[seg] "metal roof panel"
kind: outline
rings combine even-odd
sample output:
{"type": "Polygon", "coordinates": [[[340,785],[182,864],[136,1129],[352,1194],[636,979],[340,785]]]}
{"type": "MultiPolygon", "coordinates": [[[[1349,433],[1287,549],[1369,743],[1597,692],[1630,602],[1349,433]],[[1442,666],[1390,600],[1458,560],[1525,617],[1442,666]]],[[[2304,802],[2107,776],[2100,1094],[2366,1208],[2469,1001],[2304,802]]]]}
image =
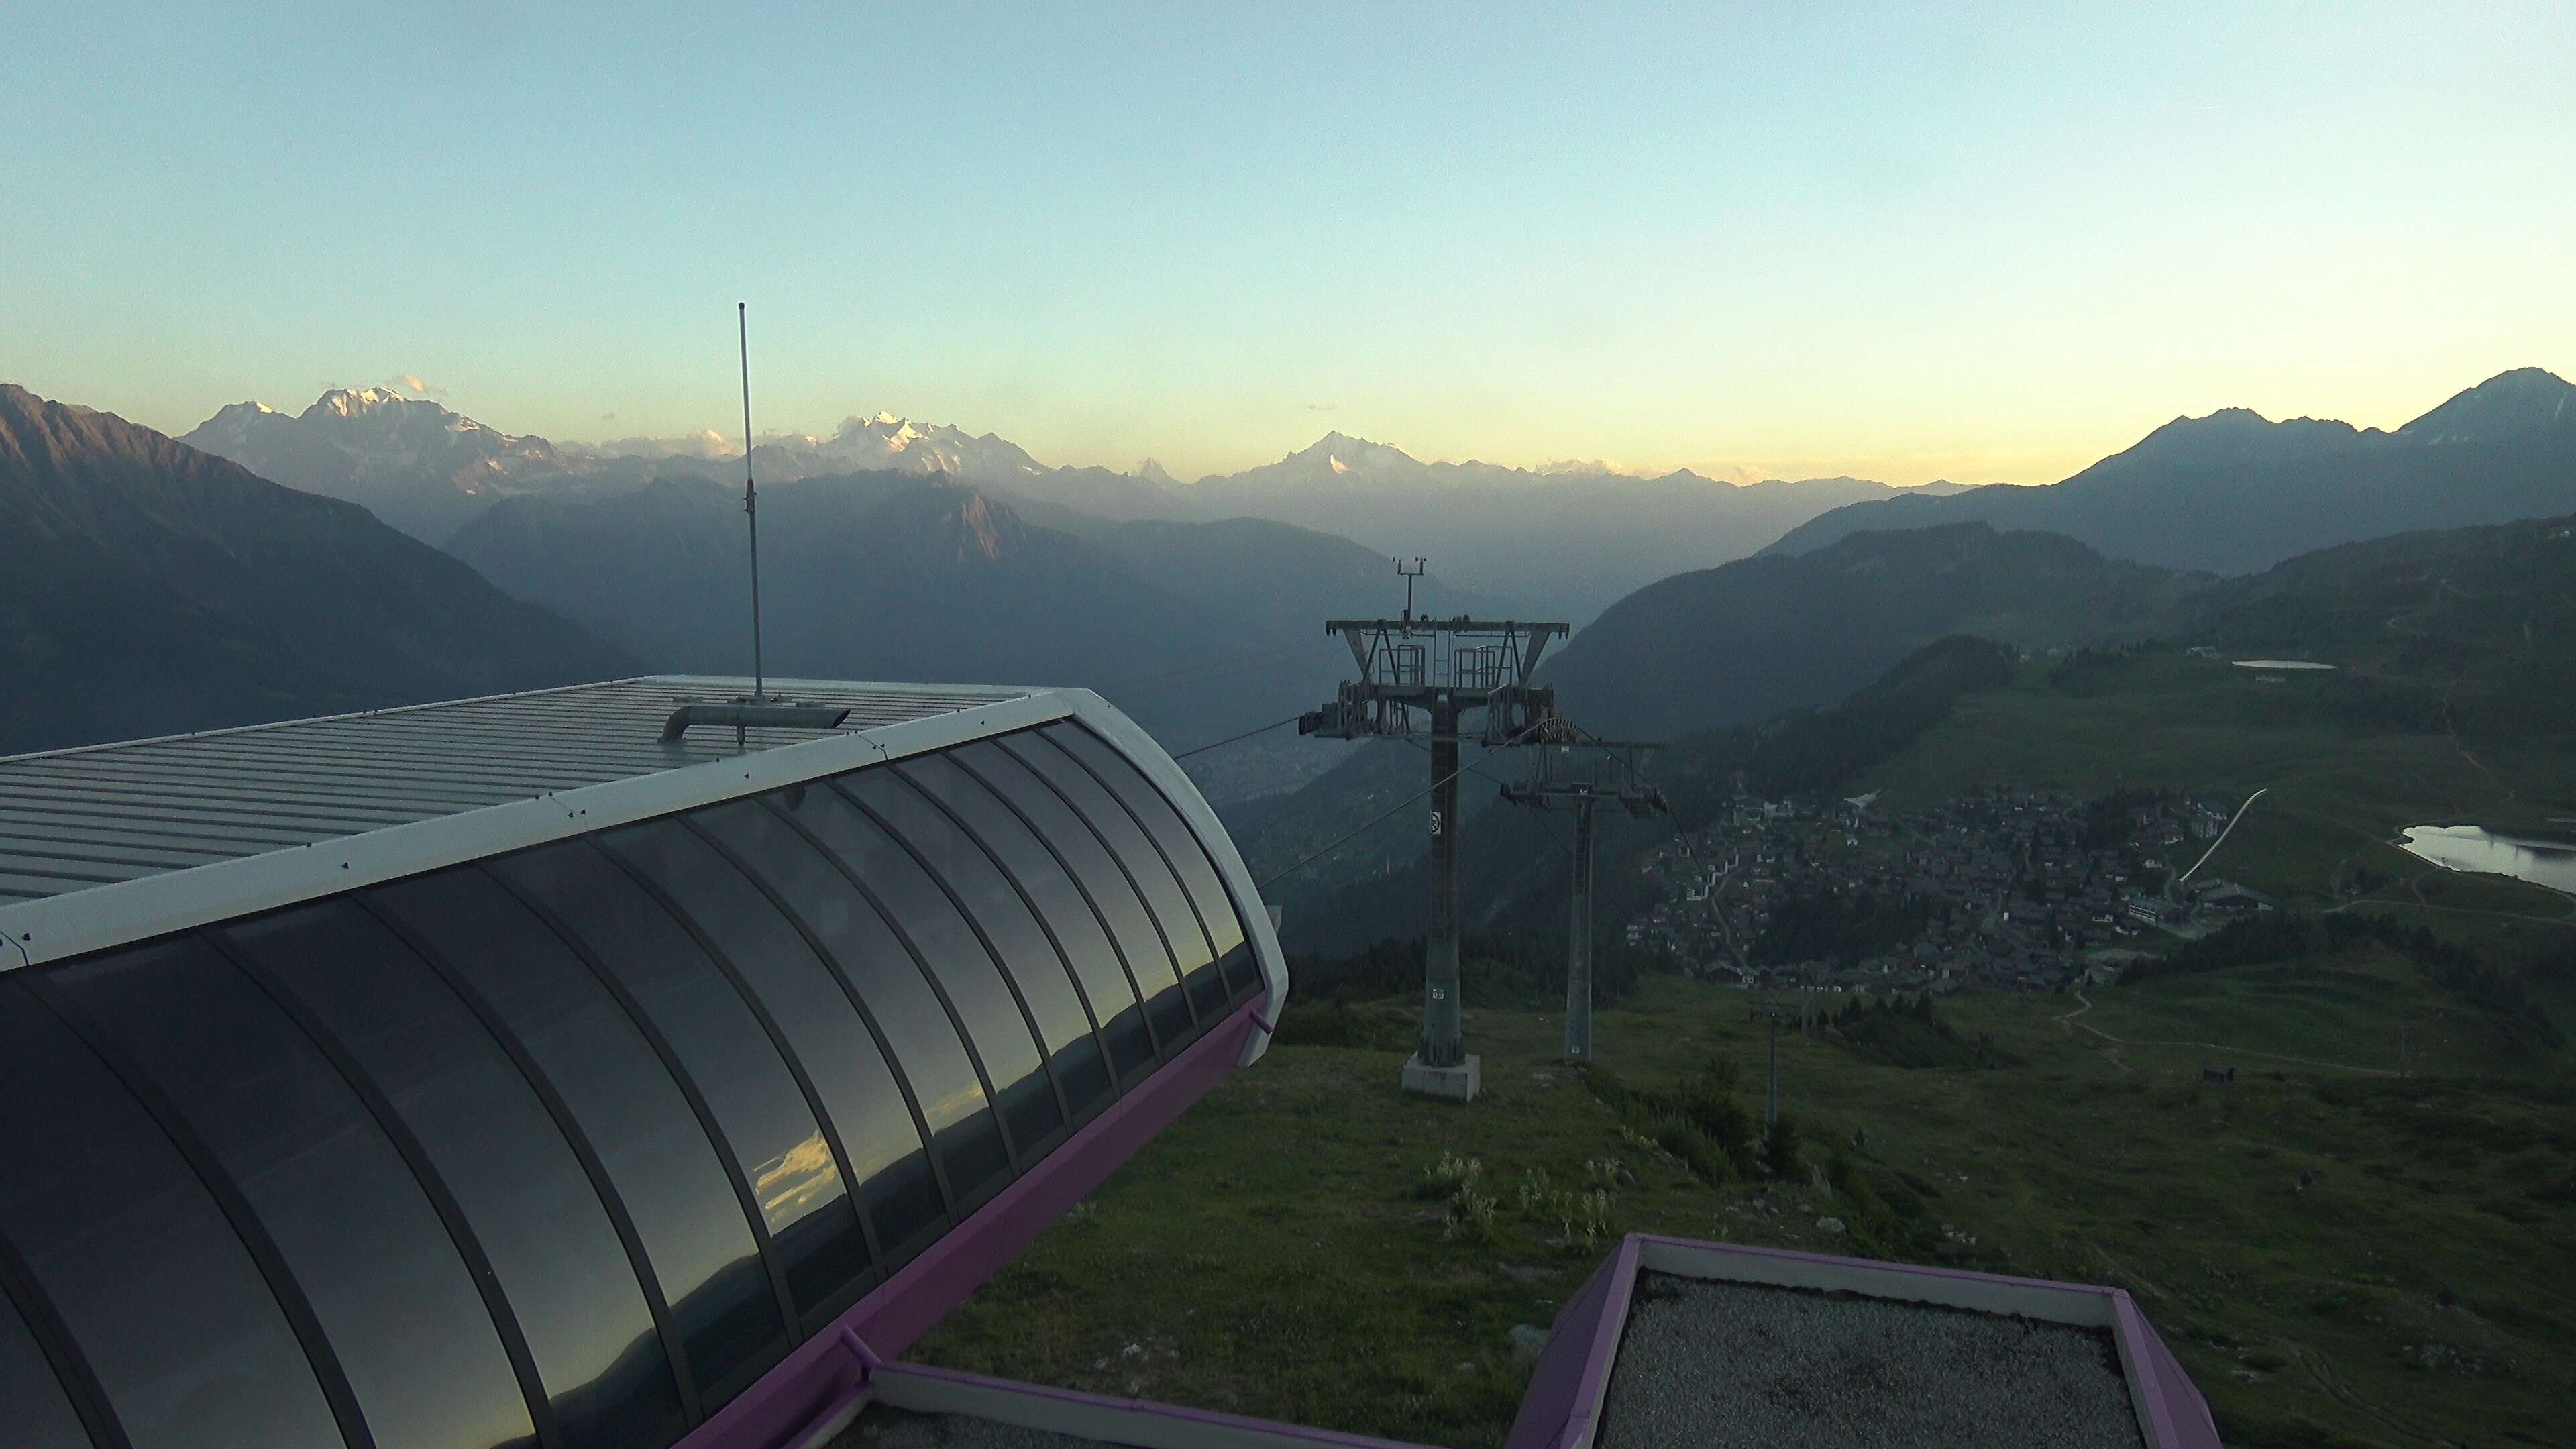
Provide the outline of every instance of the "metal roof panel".
{"type": "Polygon", "coordinates": [[[683,770],[837,735],[854,734],[1043,693],[1033,689],[772,679],[769,692],[848,708],[849,717],[834,731],[765,727],[741,731],[700,726],[675,744],[659,740],[664,721],[682,701],[719,702],[749,693],[749,679],[712,676],[651,676],[585,685],[0,758],[0,906],[83,892],[97,886],[191,869],[683,770]]]}

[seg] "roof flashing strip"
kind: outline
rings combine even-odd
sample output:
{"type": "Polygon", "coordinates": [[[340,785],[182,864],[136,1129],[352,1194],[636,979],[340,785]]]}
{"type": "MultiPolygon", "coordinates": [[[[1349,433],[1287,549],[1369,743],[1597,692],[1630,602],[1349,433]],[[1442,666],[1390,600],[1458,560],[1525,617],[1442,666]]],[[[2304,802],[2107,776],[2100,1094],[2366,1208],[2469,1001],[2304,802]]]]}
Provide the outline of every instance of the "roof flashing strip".
{"type": "Polygon", "coordinates": [[[16,949],[14,959],[0,956],[0,972],[64,958],[425,872],[567,837],[648,819],[1073,716],[1085,708],[1106,709],[1090,692],[1057,690],[1000,697],[980,705],[421,820],[0,906],[0,930],[16,949]]]}

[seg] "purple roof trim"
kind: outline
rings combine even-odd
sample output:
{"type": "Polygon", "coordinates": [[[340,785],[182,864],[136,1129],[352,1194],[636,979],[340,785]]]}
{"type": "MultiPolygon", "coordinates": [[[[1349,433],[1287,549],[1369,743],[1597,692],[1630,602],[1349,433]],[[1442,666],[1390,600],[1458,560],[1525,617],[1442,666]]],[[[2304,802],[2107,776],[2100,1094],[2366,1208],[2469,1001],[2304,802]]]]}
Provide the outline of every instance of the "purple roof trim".
{"type": "Polygon", "coordinates": [[[1138,1399],[1118,1398],[922,1365],[899,1365],[886,1370],[888,1374],[994,1388],[1025,1396],[1116,1411],[1146,1414],[1222,1429],[1255,1430],[1316,1444],[1351,1449],[1426,1449],[1416,1444],[1275,1421],[1270,1421],[1138,1399]]]}
{"type": "Polygon", "coordinates": [[[2132,1377],[2159,1442],[2170,1449],[2223,1449],[2207,1402],[2128,1292],[2115,1289],[2115,1312],[2121,1333],[2128,1342],[2144,1350],[2132,1367],[2132,1377]]]}
{"type": "Polygon", "coordinates": [[[2222,1449],[2206,1402],[2127,1291],[2114,1288],[1646,1234],[1630,1234],[1559,1315],[1505,1449],[1565,1449],[1595,1425],[1615,1360],[1645,1245],[1658,1244],[1735,1255],[2100,1296],[2108,1299],[2124,1366],[2157,1449],[2222,1449]]]}
{"type": "Polygon", "coordinates": [[[1254,1029],[1259,998],[1239,1008],[1039,1162],[680,1441],[676,1449],[782,1449],[863,1394],[869,1368],[896,1358],[1231,1070],[1254,1029]]]}
{"type": "Polygon", "coordinates": [[[1505,1449],[1554,1449],[1571,1434],[1577,1406],[1585,1401],[1587,1372],[1601,1354],[1603,1329],[1608,1327],[1614,1352],[1617,1327],[1625,1319],[1626,1285],[1633,1282],[1633,1265],[1623,1274],[1622,1261],[1627,1245],[1610,1253],[1556,1316],[1505,1444],[1505,1449]],[[1607,1310],[1614,1294],[1621,1303],[1617,1314],[1607,1310]]]}

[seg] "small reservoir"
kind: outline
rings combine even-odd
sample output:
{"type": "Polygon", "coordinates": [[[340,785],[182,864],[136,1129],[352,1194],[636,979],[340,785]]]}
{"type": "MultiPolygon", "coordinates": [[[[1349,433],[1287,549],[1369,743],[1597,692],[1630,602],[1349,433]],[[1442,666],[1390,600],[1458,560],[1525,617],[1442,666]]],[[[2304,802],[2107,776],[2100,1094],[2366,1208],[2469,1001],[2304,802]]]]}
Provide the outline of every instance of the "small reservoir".
{"type": "Polygon", "coordinates": [[[2504,875],[2561,892],[2576,894],[2576,844],[2516,838],[2473,826],[2409,826],[2401,846],[2411,854],[2445,868],[2462,872],[2504,875]]]}

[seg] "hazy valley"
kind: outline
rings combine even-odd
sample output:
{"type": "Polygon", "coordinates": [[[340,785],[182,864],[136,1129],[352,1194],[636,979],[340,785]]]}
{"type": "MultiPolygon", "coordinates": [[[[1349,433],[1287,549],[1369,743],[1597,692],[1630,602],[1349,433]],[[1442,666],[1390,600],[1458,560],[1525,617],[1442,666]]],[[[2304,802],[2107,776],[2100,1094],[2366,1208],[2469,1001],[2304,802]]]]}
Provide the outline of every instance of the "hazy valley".
{"type": "MultiPolygon", "coordinates": [[[[1800,1112],[1850,1140],[1836,1185],[1802,1187],[1662,1148],[1633,1158],[1623,1221],[1678,1230],[1714,1212],[1740,1240],[1834,1248],[1802,1224],[1830,1212],[1874,1252],[1998,1270],[2102,1274],[2016,1199],[1928,1201],[1919,1184],[1992,1172],[2033,1192],[2100,1193],[2127,1168],[2076,1141],[2041,1159],[1942,1123],[1961,1110],[2049,1139],[2078,1118],[2169,1152],[2212,1130],[2245,1153],[2235,1231],[2272,1232],[2292,1212],[2266,1156],[2303,1131],[2301,1193],[2323,1173],[2352,1233],[2301,1228],[2296,1262],[2230,1267],[2268,1286],[2242,1303],[2183,1286],[2222,1242],[2185,1222],[2186,1251],[2125,1220],[2094,1225],[2139,1271],[2238,1443],[2367,1445],[2439,1417],[2511,1437],[2544,1420],[2569,1327],[2497,1264],[2548,1255],[2564,1222],[2572,908],[2541,887],[2445,871],[2400,847],[2404,826],[2459,823],[2554,840],[2576,816],[2576,417],[2567,383],[2528,368],[2498,376],[2391,434],[2232,412],[2179,421],[2055,486],[1902,491],[1848,479],[1750,485],[1429,463],[1336,434],[1271,466],[1201,482],[1044,465],[1001,439],[881,417],[759,448],[766,665],[774,676],[1077,684],[1098,689],[1188,758],[1281,915],[1304,993],[1281,1026],[1287,1103],[1332,1099],[1400,1053],[1411,1027],[1427,877],[1422,741],[1302,741],[1287,724],[1350,673],[1325,617],[1395,613],[1404,596],[1388,555],[1430,557],[1416,609],[1579,624],[1539,674],[1567,716],[1600,735],[1651,740],[1670,816],[1605,820],[1598,845],[1599,991],[1621,1078],[1699,1071],[1698,1043],[1749,1055],[1738,1000],[1835,1000],[1829,1055],[1798,1057],[1800,1112]],[[2167,1087],[2195,1054],[2290,1068],[2246,1118],[2186,1129],[2167,1087]],[[2496,1135],[2507,1155],[2425,1177],[2389,1104],[2420,1101],[2496,1135]],[[2183,922],[2159,919],[2155,883],[2219,813],[2260,790],[2183,922]],[[2439,1225],[2453,1246],[2385,1282],[2363,1266],[2368,1235],[2439,1225]],[[2440,1346],[2409,1400],[2336,1391],[2440,1346]],[[1844,1010],[1864,998],[1940,1000],[1939,1031],[1844,1010]],[[2262,930],[2226,924],[2219,899],[2263,901],[2262,930]],[[2426,1318],[2437,1285],[2475,1318],[2426,1318]],[[2239,659],[2333,664],[2311,673],[2239,667],[2239,659]],[[2354,1319],[2310,1279],[2373,1307],[2354,1319]]],[[[660,671],[742,672],[750,661],[740,457],[715,446],[558,447],[379,390],[331,393],[299,415],[232,406],[182,440],[11,387],[0,395],[0,614],[10,666],[0,748],[27,750],[660,671]]],[[[1526,752],[1469,750],[1464,790],[1469,998],[1516,1100],[1568,1141],[1664,1120],[1564,1090],[1541,1061],[1565,946],[1566,823],[1501,802],[1526,752]]],[[[996,1304],[1028,1290],[1012,1270],[936,1342],[950,1360],[1088,1382],[996,1304]]],[[[1233,1153],[1279,1107],[1240,1097],[1136,1169],[1145,1183],[1233,1153]]],[[[1464,1386],[1448,1397],[1387,1388],[1352,1423],[1486,1423],[1497,1410],[1464,1386]]],[[[1384,1276],[1333,1280],[1359,1311],[1327,1351],[1357,1364],[1396,1306],[1384,1276]]],[[[1395,1133],[1512,1160],[1472,1122],[1407,1110],[1395,1133]]],[[[1087,1262],[1078,1225],[1045,1239],[1038,1262],[1087,1262]]],[[[1352,1161],[1343,1178],[1401,1196],[1384,1163],[1352,1161]]],[[[1476,1313],[1531,1314],[1518,1285],[1476,1313]]]]}

